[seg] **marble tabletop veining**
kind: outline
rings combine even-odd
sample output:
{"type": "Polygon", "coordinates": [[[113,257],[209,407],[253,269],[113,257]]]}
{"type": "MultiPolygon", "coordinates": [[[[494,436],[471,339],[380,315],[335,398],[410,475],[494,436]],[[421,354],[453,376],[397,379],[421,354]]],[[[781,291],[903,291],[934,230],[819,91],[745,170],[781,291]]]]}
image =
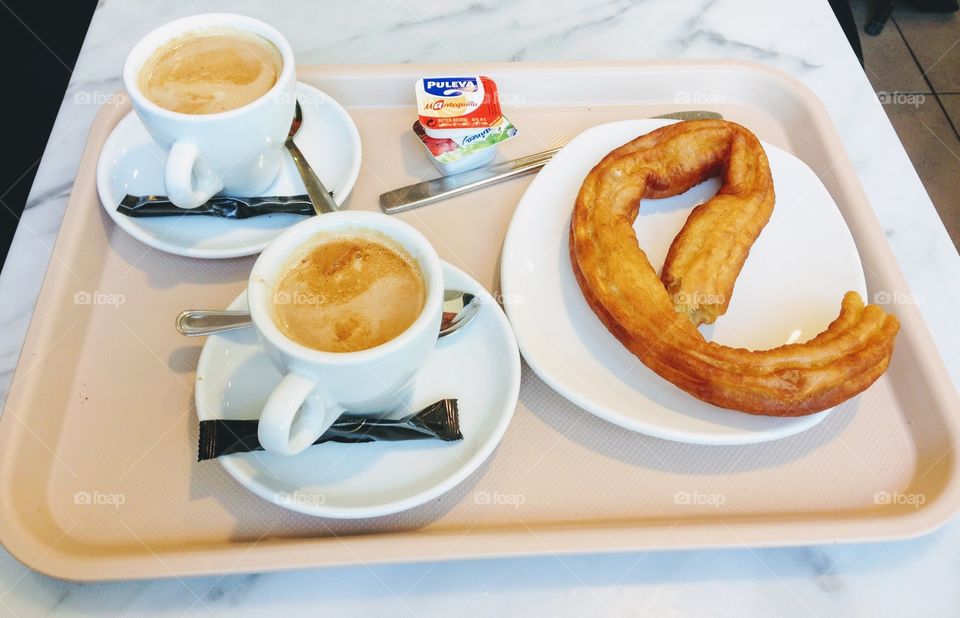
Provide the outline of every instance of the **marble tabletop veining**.
{"type": "MultiPolygon", "coordinates": [[[[960,384],[960,284],[960,259],[825,0],[786,3],[763,0],[552,0],[393,1],[221,0],[102,0],[95,13],[0,280],[0,402],[6,395],[91,123],[101,103],[120,88],[120,71],[126,53],[139,38],[161,23],[192,13],[222,11],[245,13],[273,23],[290,39],[300,63],[371,63],[729,58],[758,61],[790,72],[815,91],[826,104],[908,282],[956,384],[960,384]]],[[[0,612],[12,615],[173,615],[314,613],[324,615],[483,615],[504,612],[519,615],[773,616],[960,616],[960,523],[955,520],[931,534],[911,541],[823,547],[632,553],[340,568],[279,573],[97,584],[66,583],[34,573],[0,549],[0,612]]]]}

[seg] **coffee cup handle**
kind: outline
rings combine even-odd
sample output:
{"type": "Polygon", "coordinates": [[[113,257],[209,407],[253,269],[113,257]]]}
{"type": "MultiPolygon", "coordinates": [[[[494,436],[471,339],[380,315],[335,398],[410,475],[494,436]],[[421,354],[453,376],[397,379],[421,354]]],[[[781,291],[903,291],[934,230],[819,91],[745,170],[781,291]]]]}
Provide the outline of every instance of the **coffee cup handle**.
{"type": "Polygon", "coordinates": [[[258,425],[258,439],[266,451],[285,455],[294,455],[304,450],[316,441],[332,424],[342,411],[327,405],[323,400],[322,395],[316,392],[317,384],[312,380],[295,373],[288,373],[271,394],[263,408],[258,425]]]}
{"type": "Polygon", "coordinates": [[[181,208],[188,209],[195,208],[205,203],[214,195],[223,189],[222,183],[206,160],[202,157],[199,149],[195,144],[177,141],[171,148],[167,160],[164,179],[165,189],[171,202],[181,208]]]}

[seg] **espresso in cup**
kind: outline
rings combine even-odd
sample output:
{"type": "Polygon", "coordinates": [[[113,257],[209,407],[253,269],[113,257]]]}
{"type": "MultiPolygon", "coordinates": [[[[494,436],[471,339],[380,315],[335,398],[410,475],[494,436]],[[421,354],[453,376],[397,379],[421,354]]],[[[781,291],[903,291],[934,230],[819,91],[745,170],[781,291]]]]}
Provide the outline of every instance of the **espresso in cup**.
{"type": "Polygon", "coordinates": [[[412,325],[423,311],[426,295],[424,278],[413,258],[400,247],[371,235],[346,235],[327,238],[312,247],[293,263],[277,284],[273,304],[274,317],[278,327],[288,338],[306,347],[325,352],[354,352],[375,347],[395,338],[412,325]]]}
{"type": "Polygon", "coordinates": [[[187,114],[211,114],[239,108],[260,98],[276,84],[283,67],[282,54],[272,42],[252,32],[230,28],[215,28],[188,33],[171,40],[154,51],[142,66],[138,78],[139,89],[146,98],[167,110],[187,114]]]}

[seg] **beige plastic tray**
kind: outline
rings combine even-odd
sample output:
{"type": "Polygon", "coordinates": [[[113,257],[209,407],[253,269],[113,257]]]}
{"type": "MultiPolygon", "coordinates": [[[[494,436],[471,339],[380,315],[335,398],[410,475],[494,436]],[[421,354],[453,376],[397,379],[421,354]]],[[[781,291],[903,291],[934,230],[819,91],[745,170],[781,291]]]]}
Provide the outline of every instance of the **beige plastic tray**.
{"type": "MultiPolygon", "coordinates": [[[[908,304],[890,305],[903,324],[891,367],[877,384],[807,433],[775,442],[743,447],[706,447],[659,441],[606,423],[565,401],[525,368],[519,406],[505,438],[488,462],[459,487],[429,504],[398,515],[363,521],[332,521],[296,514],[261,500],[235,483],[216,462],[196,463],[197,428],[192,380],[203,340],[188,340],[175,333],[172,319],[183,307],[223,307],[243,289],[253,258],[211,261],[177,257],[149,249],[117,229],[99,206],[94,179],[97,155],[109,132],[131,108],[121,103],[105,107],[95,119],[0,426],[0,540],[11,553],[39,572],[76,580],[122,579],[358,563],[551,553],[699,547],[778,545],[901,538],[923,533],[942,523],[958,508],[957,442],[960,402],[916,308],[908,304]],[[121,305],[73,303],[75,292],[123,294],[121,305]]],[[[803,85],[783,74],[751,63],[671,62],[592,64],[510,64],[469,67],[496,78],[510,117],[522,135],[504,145],[502,156],[511,158],[557,146],[595,124],[686,109],[711,108],[751,128],[763,139],[795,154],[820,174],[848,222],[861,254],[870,291],[907,299],[908,290],[823,105],[803,85]]],[[[360,128],[365,160],[349,208],[375,210],[379,192],[437,175],[409,129],[414,117],[413,82],[419,75],[463,72],[462,66],[302,66],[301,77],[344,103],[360,128]]],[[[425,232],[443,257],[496,291],[500,247],[514,208],[529,181],[522,178],[400,216],[425,232]]]]}

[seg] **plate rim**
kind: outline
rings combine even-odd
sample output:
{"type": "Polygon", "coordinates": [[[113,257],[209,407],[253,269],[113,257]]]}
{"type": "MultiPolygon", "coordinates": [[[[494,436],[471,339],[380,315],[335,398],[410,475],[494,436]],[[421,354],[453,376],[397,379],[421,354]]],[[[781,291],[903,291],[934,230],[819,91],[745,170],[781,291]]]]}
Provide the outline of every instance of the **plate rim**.
{"type": "MultiPolygon", "coordinates": [[[[125,232],[140,242],[152,248],[175,255],[203,259],[224,259],[256,255],[263,251],[273,238],[254,244],[244,245],[233,248],[209,249],[199,249],[172,244],[147,233],[129,218],[117,212],[115,208],[108,206],[105,198],[110,192],[108,177],[108,164],[105,159],[106,148],[117,128],[132,115],[139,122],[135,111],[131,109],[111,129],[97,157],[96,172],[96,185],[99,202],[112,221],[125,232]]],[[[305,82],[297,80],[297,94],[304,88],[309,95],[318,97],[324,107],[328,106],[338,115],[350,134],[350,141],[356,152],[344,185],[345,189],[334,199],[338,205],[342,204],[352,191],[359,176],[363,155],[359,129],[347,110],[339,102],[322,90],[305,82]]],[[[287,228],[277,228],[276,235],[281,233],[287,228]]]]}
{"type": "MultiPolygon", "coordinates": [[[[521,384],[521,369],[520,354],[515,334],[504,312],[491,294],[475,279],[464,271],[441,259],[445,278],[450,275],[461,277],[470,283],[471,291],[481,297],[481,305],[492,305],[496,328],[506,335],[509,352],[507,360],[509,380],[503,387],[508,398],[488,439],[478,445],[477,449],[455,469],[453,473],[427,488],[402,498],[378,504],[359,507],[332,507],[326,504],[303,504],[297,501],[287,503],[276,500],[277,491],[272,491],[268,486],[250,479],[239,466],[242,459],[230,456],[216,458],[230,476],[245,489],[271,503],[289,510],[313,516],[335,519],[365,519],[395,514],[421,505],[448,492],[462,483],[472,474],[492,455],[503,439],[517,408],[521,384]]],[[[211,361],[212,348],[209,344],[211,339],[204,343],[197,365],[194,401],[198,420],[217,418],[202,412],[201,391],[206,391],[206,380],[199,379],[202,375],[200,368],[211,361]]],[[[229,308],[245,305],[247,291],[245,289],[228,304],[229,308]]]]}

